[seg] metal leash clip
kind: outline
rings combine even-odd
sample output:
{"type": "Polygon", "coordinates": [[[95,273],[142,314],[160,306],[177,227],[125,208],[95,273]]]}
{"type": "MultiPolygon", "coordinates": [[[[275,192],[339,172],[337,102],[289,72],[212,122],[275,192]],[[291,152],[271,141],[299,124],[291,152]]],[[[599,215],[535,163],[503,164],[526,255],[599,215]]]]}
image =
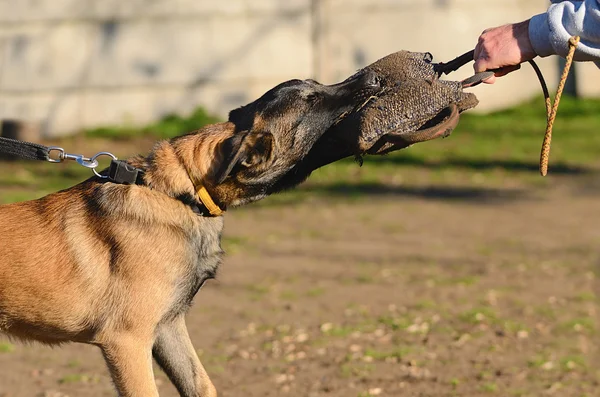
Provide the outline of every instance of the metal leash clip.
{"type": "Polygon", "coordinates": [[[98,173],[95,169],[98,167],[98,163],[97,158],[103,156],[107,156],[112,158],[112,160],[117,160],[117,157],[111,153],[107,152],[100,152],[96,154],[90,158],[80,155],[66,153],[64,149],[56,146],[48,147],[48,157],[47,161],[53,163],[60,163],[67,160],[76,161],[80,165],[87,168],[92,169],[95,175],[99,177],[105,179],[109,176],[104,176],[98,173]],[[51,155],[53,151],[58,153],[56,158],[52,158],[51,155]]]}

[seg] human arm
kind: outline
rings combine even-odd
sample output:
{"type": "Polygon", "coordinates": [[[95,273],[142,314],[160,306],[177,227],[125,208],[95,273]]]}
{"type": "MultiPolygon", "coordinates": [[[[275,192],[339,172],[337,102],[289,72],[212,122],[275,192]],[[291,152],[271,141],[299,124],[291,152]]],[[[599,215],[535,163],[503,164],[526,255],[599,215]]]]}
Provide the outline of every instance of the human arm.
{"type": "MultiPolygon", "coordinates": [[[[565,57],[568,52],[569,38],[576,35],[581,37],[581,41],[577,48],[574,59],[578,61],[593,61],[600,62],[600,0],[587,0],[583,1],[554,1],[546,13],[537,15],[526,21],[515,24],[506,25],[484,31],[480,37],[475,52],[475,67],[476,72],[505,67],[501,72],[495,74],[501,76],[518,68],[518,64],[534,58],[539,55],[543,57],[555,54],[565,57]]],[[[485,82],[494,83],[495,76],[485,82]]]]}

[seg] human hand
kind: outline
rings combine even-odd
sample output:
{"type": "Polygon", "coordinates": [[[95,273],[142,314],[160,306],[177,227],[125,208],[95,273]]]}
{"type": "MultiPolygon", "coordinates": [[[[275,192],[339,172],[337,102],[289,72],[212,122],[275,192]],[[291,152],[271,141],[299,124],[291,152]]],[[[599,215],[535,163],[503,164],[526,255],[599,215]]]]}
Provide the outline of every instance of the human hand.
{"type": "Polygon", "coordinates": [[[476,73],[494,69],[502,69],[494,73],[496,74],[483,82],[493,84],[497,77],[503,76],[515,70],[519,69],[521,63],[535,58],[537,55],[533,48],[529,38],[529,20],[513,24],[509,24],[498,27],[487,29],[481,34],[474,52],[474,69],[476,73]]]}

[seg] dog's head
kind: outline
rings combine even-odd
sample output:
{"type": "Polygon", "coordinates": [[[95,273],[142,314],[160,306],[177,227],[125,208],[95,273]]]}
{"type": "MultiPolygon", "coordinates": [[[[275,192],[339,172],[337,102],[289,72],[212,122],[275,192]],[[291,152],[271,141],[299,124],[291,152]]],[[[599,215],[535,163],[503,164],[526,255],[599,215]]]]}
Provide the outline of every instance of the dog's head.
{"type": "Polygon", "coordinates": [[[313,80],[292,80],[276,86],[254,102],[230,112],[229,122],[206,127],[193,134],[175,139],[175,142],[194,139],[194,152],[178,157],[195,159],[186,167],[195,185],[203,184],[221,207],[234,206],[257,200],[270,194],[296,185],[306,179],[316,168],[351,155],[382,154],[448,133],[456,124],[460,112],[476,105],[477,101],[472,94],[463,94],[461,83],[439,81],[435,75],[434,65],[427,54],[401,52],[391,55],[363,69],[342,83],[326,86],[313,80]]]}
{"type": "MultiPolygon", "coordinates": [[[[273,192],[275,187],[309,154],[326,131],[373,96],[382,92],[376,73],[363,73],[338,84],[324,85],[312,80],[291,80],[274,87],[254,102],[230,112],[229,122],[206,127],[190,135],[173,139],[174,146],[183,146],[177,143],[194,140],[197,149],[193,155],[195,161],[186,167],[197,185],[202,183],[221,207],[239,205],[260,199],[273,192]]],[[[191,157],[180,154],[180,158],[191,157]]]]}

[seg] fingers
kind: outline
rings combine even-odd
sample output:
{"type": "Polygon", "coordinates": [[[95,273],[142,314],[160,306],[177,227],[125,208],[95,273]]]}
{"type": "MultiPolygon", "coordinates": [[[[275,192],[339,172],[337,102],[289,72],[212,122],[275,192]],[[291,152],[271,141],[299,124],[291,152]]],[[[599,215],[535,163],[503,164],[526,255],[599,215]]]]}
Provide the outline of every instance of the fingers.
{"type": "Polygon", "coordinates": [[[496,74],[483,82],[491,84],[495,83],[496,77],[500,77],[519,69],[520,63],[534,58],[536,54],[533,50],[529,38],[528,30],[529,20],[518,23],[500,26],[483,31],[478,40],[474,53],[474,71],[477,73],[490,70],[494,70],[496,74]]]}
{"type": "Polygon", "coordinates": [[[487,79],[483,80],[482,82],[486,84],[494,84],[496,80],[496,76],[494,75],[493,75],[487,79]]]}
{"type": "Polygon", "coordinates": [[[485,41],[485,37],[487,30],[480,35],[477,44],[474,51],[474,69],[475,73],[482,72],[488,70],[488,59],[487,52],[485,46],[486,45],[485,41]]]}
{"type": "Polygon", "coordinates": [[[483,72],[491,69],[493,68],[488,67],[489,64],[486,59],[481,58],[477,58],[476,60],[475,58],[474,69],[475,73],[483,72]]]}

